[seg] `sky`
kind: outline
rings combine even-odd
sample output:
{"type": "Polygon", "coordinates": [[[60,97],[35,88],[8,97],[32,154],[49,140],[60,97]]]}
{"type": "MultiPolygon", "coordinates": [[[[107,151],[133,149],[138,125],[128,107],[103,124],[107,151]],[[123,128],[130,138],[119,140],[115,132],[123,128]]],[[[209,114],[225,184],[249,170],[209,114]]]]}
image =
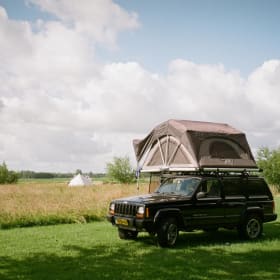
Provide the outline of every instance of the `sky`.
{"type": "Polygon", "coordinates": [[[77,168],[85,172],[105,172],[107,163],[115,157],[129,156],[132,165],[136,166],[132,140],[144,138],[156,125],[169,119],[183,119],[227,123],[245,132],[253,153],[260,147],[278,148],[280,144],[280,35],[280,1],[274,0],[175,0],[171,1],[144,0],[0,0],[0,162],[5,161],[9,169],[57,172],[75,172],[77,168]]]}

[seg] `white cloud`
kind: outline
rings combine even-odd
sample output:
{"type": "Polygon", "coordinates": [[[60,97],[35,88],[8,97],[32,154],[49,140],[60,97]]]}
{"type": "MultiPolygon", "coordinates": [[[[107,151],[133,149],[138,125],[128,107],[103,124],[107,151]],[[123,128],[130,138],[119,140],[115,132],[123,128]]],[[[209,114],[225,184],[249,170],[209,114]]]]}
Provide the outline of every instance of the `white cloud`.
{"type": "Polygon", "coordinates": [[[241,78],[239,74],[235,72],[227,72],[222,65],[198,65],[188,61],[176,60],[170,63],[168,78],[167,77],[170,94],[175,97],[177,105],[180,115],[184,115],[188,118],[192,119],[197,118],[203,120],[207,120],[211,116],[212,121],[218,121],[231,119],[231,117],[236,111],[235,105],[238,103],[238,110],[243,105],[244,97],[244,85],[245,81],[241,78]]]}
{"type": "Polygon", "coordinates": [[[1,68],[6,67],[17,62],[24,58],[25,55],[29,56],[32,51],[32,40],[30,40],[32,36],[32,32],[30,28],[30,24],[27,22],[19,22],[13,21],[8,19],[8,16],[4,8],[0,6],[0,43],[1,49],[0,56],[1,68]]]}
{"type": "Polygon", "coordinates": [[[10,168],[58,171],[74,171],[78,168],[96,172],[103,171],[108,161],[114,156],[128,155],[134,160],[132,148],[132,139],[144,137],[155,125],[170,118],[175,118],[225,122],[247,132],[250,142],[254,148],[263,145],[280,145],[278,138],[280,130],[279,96],[280,86],[280,61],[276,60],[267,61],[250,74],[248,78],[242,78],[238,72],[228,71],[221,65],[205,65],[179,59],[171,61],[166,76],[149,72],[136,62],[97,64],[93,47],[97,43],[114,44],[118,33],[123,30],[136,28],[139,24],[135,14],[127,12],[111,1],[83,1],[83,6],[79,6],[79,1],[66,1],[29,0],[47,11],[53,13],[58,17],[57,21],[39,21],[35,23],[11,20],[4,9],[0,7],[0,124],[0,160],[6,160],[10,168]],[[89,11],[94,11],[92,18],[89,11]]]}
{"type": "Polygon", "coordinates": [[[253,145],[257,147],[267,145],[275,147],[280,146],[280,142],[279,138],[280,132],[280,113],[279,109],[280,99],[280,60],[271,60],[265,62],[259,67],[253,71],[249,77],[246,86],[246,93],[250,103],[250,114],[249,118],[250,122],[250,126],[248,126],[248,130],[250,131],[253,145]]]}
{"type": "Polygon", "coordinates": [[[1,111],[4,107],[4,104],[2,100],[0,100],[0,113],[1,111]]]}
{"type": "Polygon", "coordinates": [[[280,61],[276,60],[272,60],[270,61],[264,62],[262,66],[258,68],[249,76],[248,81],[248,86],[247,88],[248,92],[248,96],[251,102],[255,105],[255,109],[261,114],[268,111],[272,114],[278,114],[279,110],[280,98],[279,92],[280,84],[280,61]]]}
{"type": "Polygon", "coordinates": [[[65,24],[72,27],[76,32],[84,34],[92,38],[98,42],[114,45],[118,33],[125,30],[134,29],[139,27],[138,17],[136,13],[132,12],[129,13],[110,0],[85,0],[81,1],[71,0],[55,0],[51,1],[47,0],[29,0],[29,2],[40,6],[41,9],[55,15],[65,24]]]}

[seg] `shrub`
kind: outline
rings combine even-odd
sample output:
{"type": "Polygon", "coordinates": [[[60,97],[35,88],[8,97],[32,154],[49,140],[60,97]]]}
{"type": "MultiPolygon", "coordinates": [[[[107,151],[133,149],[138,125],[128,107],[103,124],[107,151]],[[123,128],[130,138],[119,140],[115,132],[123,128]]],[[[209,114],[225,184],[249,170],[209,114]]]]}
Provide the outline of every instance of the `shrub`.
{"type": "Polygon", "coordinates": [[[128,157],[120,158],[122,157],[114,157],[113,162],[107,164],[107,175],[108,177],[121,183],[130,183],[134,181],[135,176],[128,157]]]}
{"type": "Polygon", "coordinates": [[[279,192],[280,188],[280,148],[276,149],[270,149],[266,147],[265,147],[258,149],[257,157],[257,161],[258,165],[263,171],[264,176],[268,182],[268,183],[276,186],[279,192]]]}
{"type": "Polygon", "coordinates": [[[9,171],[4,161],[2,165],[0,165],[0,184],[9,184],[16,183],[18,179],[17,174],[15,172],[11,171],[9,171]]]}

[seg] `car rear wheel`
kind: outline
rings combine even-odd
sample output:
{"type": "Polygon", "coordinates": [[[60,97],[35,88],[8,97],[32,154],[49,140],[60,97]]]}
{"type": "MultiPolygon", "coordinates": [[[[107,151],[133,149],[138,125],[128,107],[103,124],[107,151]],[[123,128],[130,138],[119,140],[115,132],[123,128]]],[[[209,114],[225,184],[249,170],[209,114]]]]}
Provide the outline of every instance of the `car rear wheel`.
{"type": "Polygon", "coordinates": [[[172,218],[166,218],[168,219],[164,219],[159,226],[157,233],[157,237],[159,245],[162,247],[170,247],[174,246],[177,240],[178,236],[178,228],[176,219],[172,218]]]}
{"type": "Polygon", "coordinates": [[[261,218],[257,215],[249,215],[246,219],[244,223],[240,226],[239,231],[241,237],[247,239],[252,240],[256,239],[260,237],[263,231],[263,226],[261,218]]]}
{"type": "Polygon", "coordinates": [[[118,231],[120,240],[121,239],[136,239],[138,234],[138,232],[136,231],[127,230],[119,228],[118,231]]]}

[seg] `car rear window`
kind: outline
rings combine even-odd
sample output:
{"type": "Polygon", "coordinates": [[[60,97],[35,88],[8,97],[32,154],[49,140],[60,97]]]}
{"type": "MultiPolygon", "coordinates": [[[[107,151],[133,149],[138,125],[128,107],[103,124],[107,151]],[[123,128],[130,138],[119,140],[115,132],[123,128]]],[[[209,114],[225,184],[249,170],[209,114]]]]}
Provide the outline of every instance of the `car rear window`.
{"type": "Polygon", "coordinates": [[[267,185],[263,179],[248,179],[247,184],[247,191],[249,196],[255,196],[268,195],[269,194],[268,187],[267,185]]]}

